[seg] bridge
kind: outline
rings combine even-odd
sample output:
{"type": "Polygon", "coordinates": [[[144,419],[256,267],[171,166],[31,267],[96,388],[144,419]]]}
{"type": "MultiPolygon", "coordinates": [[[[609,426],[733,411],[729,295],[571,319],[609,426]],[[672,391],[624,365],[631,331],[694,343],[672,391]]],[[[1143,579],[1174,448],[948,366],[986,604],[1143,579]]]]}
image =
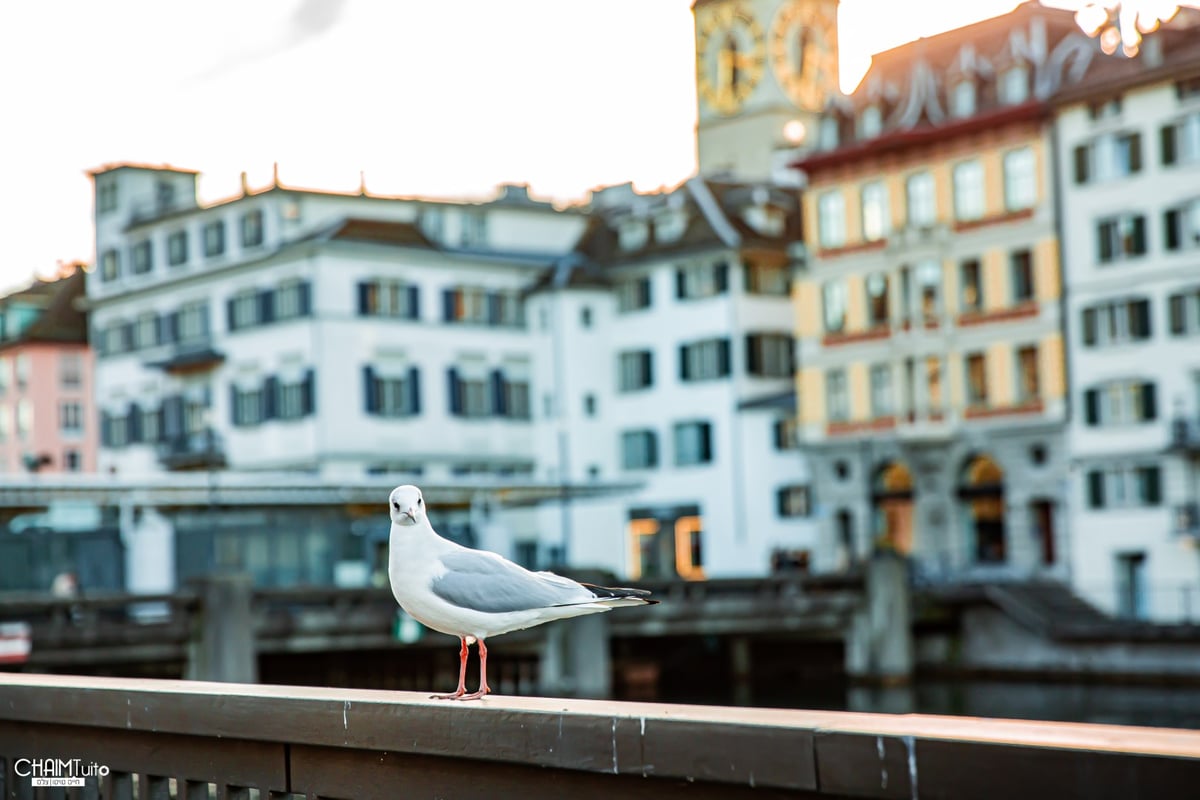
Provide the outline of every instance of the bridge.
{"type": "Polygon", "coordinates": [[[996,800],[1084,797],[1093,800],[1192,796],[1200,780],[1200,731],[923,716],[726,708],[492,696],[475,703],[438,702],[417,693],[216,683],[12,674],[0,681],[0,796],[22,800],[65,797],[62,789],[31,789],[31,759],[77,759],[90,773],[70,798],[152,799],[391,800],[402,797],[746,798],[996,800]]]}

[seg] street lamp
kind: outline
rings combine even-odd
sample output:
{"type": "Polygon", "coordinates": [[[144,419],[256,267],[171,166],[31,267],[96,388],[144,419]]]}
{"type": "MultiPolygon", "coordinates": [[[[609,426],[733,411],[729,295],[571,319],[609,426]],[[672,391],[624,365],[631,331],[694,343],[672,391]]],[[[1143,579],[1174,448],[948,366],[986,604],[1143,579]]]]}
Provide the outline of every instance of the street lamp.
{"type": "Polygon", "coordinates": [[[1120,46],[1124,55],[1131,58],[1137,55],[1143,35],[1157,30],[1160,25],[1170,21],[1183,5],[1165,0],[1141,0],[1122,2],[1118,0],[1107,0],[1103,2],[1091,2],[1079,9],[1075,15],[1076,22],[1089,37],[1099,37],[1102,50],[1111,56],[1120,46]]]}

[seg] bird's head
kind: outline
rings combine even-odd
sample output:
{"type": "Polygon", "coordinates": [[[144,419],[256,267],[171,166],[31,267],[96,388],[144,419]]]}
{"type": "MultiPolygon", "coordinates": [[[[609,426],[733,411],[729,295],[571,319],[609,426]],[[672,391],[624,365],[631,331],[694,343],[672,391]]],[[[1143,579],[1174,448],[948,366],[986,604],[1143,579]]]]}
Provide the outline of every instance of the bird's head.
{"type": "Polygon", "coordinates": [[[426,519],[422,492],[414,485],[402,485],[392,491],[389,498],[389,505],[390,517],[393,523],[403,526],[409,526],[418,524],[426,519]]]}

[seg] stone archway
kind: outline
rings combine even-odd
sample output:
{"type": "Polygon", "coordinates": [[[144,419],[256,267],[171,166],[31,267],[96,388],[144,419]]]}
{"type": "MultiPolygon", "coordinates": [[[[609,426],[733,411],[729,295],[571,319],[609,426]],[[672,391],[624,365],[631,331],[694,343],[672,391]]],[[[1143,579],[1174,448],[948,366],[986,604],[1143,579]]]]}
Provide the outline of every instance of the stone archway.
{"type": "Polygon", "coordinates": [[[875,541],[878,546],[907,555],[913,550],[914,488],[913,477],[907,465],[899,461],[892,461],[881,466],[875,473],[872,484],[872,507],[875,541]]]}
{"type": "Polygon", "coordinates": [[[961,505],[969,550],[976,564],[1003,564],[1007,559],[1004,487],[1004,471],[996,461],[986,454],[975,454],[967,458],[960,474],[958,493],[961,505]]]}

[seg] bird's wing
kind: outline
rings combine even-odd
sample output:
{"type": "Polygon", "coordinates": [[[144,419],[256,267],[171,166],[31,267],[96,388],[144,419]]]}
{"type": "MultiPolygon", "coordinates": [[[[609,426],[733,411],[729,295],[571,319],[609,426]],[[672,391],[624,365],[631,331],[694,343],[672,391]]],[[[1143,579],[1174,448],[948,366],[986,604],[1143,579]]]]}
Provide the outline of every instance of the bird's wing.
{"type": "Polygon", "coordinates": [[[439,558],[446,569],[445,573],[433,579],[430,587],[433,594],[445,601],[459,607],[487,613],[500,613],[593,602],[597,596],[575,581],[547,572],[531,572],[493,553],[467,549],[444,554],[439,558]]]}

